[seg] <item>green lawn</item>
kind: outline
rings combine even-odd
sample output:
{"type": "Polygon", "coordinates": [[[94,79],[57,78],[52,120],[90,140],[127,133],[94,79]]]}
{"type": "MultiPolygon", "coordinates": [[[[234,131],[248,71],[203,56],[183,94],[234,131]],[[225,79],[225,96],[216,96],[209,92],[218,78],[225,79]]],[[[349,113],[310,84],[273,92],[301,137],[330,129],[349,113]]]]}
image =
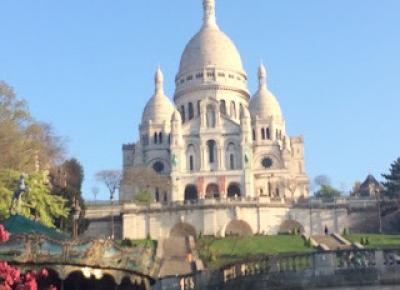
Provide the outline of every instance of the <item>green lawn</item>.
{"type": "Polygon", "coordinates": [[[400,247],[400,235],[389,235],[369,234],[350,234],[345,236],[345,238],[353,242],[356,242],[361,243],[362,238],[364,241],[368,238],[369,244],[365,246],[368,248],[391,248],[391,247],[395,248],[400,247]]]}
{"type": "Polygon", "coordinates": [[[293,252],[309,252],[313,250],[312,248],[307,246],[305,241],[301,236],[291,235],[280,235],[276,236],[260,236],[238,237],[229,237],[220,239],[209,237],[203,237],[198,240],[197,244],[200,256],[206,263],[209,268],[217,268],[227,264],[242,260],[252,256],[293,252]]]}

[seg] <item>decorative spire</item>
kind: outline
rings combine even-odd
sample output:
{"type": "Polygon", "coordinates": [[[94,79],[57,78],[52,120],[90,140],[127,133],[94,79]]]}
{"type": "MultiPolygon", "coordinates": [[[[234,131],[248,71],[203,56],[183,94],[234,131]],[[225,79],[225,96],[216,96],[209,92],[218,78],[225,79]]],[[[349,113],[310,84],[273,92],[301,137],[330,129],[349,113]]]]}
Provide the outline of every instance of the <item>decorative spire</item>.
{"type": "Polygon", "coordinates": [[[259,88],[265,88],[267,83],[267,71],[265,67],[261,61],[261,63],[259,67],[258,73],[259,81],[259,88]]]}
{"type": "Polygon", "coordinates": [[[164,77],[160,67],[159,65],[155,74],[155,95],[158,96],[163,95],[164,93],[163,83],[164,81],[164,77]]]}
{"type": "Polygon", "coordinates": [[[215,0],[203,0],[204,15],[203,22],[204,20],[203,26],[206,27],[217,27],[216,19],[215,6],[215,0]]]}

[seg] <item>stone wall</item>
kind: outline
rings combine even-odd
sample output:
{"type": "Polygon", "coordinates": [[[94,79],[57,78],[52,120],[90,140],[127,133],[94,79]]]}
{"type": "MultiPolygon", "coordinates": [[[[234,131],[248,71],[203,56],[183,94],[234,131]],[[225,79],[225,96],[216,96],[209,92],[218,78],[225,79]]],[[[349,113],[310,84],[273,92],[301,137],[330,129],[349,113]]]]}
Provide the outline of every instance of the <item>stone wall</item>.
{"type": "Polygon", "coordinates": [[[375,209],[371,204],[361,204],[351,207],[347,204],[339,203],[322,203],[318,202],[308,203],[294,203],[283,199],[275,200],[266,199],[264,200],[200,200],[193,204],[176,203],[167,205],[155,204],[148,206],[140,206],[133,204],[125,204],[121,205],[88,207],[86,216],[91,222],[87,234],[95,236],[109,232],[111,222],[110,215],[114,214],[116,227],[121,227],[121,238],[138,239],[143,239],[150,236],[155,239],[169,237],[172,229],[181,226],[193,229],[198,234],[221,236],[225,236],[227,226],[230,230],[236,224],[245,225],[254,234],[264,234],[271,235],[279,233],[282,225],[288,221],[292,221],[304,230],[305,234],[320,234],[324,232],[325,226],[332,232],[341,233],[344,228],[351,229],[355,231],[362,231],[362,225],[367,224],[371,230],[376,228],[377,223],[375,209]]]}

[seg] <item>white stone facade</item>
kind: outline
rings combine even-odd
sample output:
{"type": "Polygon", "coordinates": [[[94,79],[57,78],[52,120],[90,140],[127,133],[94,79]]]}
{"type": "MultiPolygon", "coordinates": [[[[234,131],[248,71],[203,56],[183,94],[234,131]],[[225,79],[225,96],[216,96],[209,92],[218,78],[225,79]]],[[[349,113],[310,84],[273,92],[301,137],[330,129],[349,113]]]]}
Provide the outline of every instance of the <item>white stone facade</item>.
{"type": "MultiPolygon", "coordinates": [[[[262,64],[258,72],[259,90],[251,98],[247,86],[247,75],[243,68],[240,55],[234,44],[218,27],[215,17],[215,0],[203,0],[204,18],[202,28],[190,41],[183,52],[177,77],[173,104],[163,93],[163,76],[161,70],[157,70],[155,78],[156,87],[154,96],[150,99],[145,108],[140,126],[140,140],[135,144],[123,146],[124,171],[141,166],[152,167],[161,174],[170,176],[172,180],[172,192],[159,192],[154,188],[155,201],[164,203],[211,199],[243,198],[248,199],[262,197],[295,199],[308,196],[308,179],[304,166],[304,146],[302,137],[291,137],[286,133],[285,122],[278,102],[267,86],[267,72],[262,64]]],[[[122,183],[120,199],[125,202],[134,201],[135,189],[122,183]]]]}

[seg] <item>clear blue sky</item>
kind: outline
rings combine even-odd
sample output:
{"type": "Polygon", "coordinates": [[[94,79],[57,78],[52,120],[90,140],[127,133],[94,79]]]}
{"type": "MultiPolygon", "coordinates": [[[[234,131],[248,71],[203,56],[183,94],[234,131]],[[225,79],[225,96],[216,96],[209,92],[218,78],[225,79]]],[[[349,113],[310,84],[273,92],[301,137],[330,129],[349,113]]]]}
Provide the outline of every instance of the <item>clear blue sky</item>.
{"type": "MultiPolygon", "coordinates": [[[[305,138],[307,169],[311,177],[320,174],[328,174],[336,186],[350,188],[355,180],[362,179],[370,172],[379,177],[400,154],[400,16],[400,0],[245,0],[217,0],[217,17],[219,25],[234,41],[239,49],[250,80],[250,88],[253,93],[256,88],[256,69],[261,58],[269,69],[269,85],[280,101],[287,123],[288,132],[292,135],[303,134],[305,138]]],[[[121,144],[136,141],[139,122],[144,105],[153,92],[153,73],[160,63],[166,76],[166,93],[173,96],[174,79],[184,46],[200,26],[202,15],[201,0],[92,1],[72,0],[2,0],[0,4],[1,15],[0,34],[0,78],[13,86],[20,97],[28,100],[31,110],[36,118],[53,124],[59,134],[69,137],[69,154],[78,158],[85,168],[86,178],[84,189],[87,197],[91,197],[90,188],[96,184],[93,173],[102,169],[121,169],[121,144]]],[[[102,197],[107,198],[106,191],[102,188],[102,197]]]]}

